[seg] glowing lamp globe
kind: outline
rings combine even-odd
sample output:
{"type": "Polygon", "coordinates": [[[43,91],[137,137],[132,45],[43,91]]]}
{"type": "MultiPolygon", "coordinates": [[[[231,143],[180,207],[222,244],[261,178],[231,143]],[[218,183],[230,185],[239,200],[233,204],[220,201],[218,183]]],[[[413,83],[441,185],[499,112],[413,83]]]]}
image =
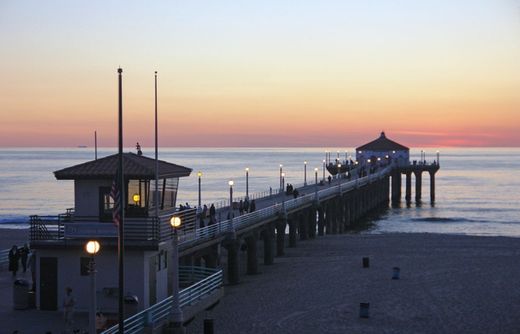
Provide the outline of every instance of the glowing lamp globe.
{"type": "Polygon", "coordinates": [[[170,220],[170,225],[175,229],[177,229],[181,227],[181,218],[176,216],[172,216],[170,220]]]}
{"type": "Polygon", "coordinates": [[[140,199],[140,195],[136,193],[136,195],[135,193],[132,197],[133,200],[136,204],[139,203],[140,199]]]}
{"type": "Polygon", "coordinates": [[[85,246],[85,249],[89,254],[94,255],[100,250],[100,246],[99,242],[94,240],[91,240],[87,242],[85,246]]]}

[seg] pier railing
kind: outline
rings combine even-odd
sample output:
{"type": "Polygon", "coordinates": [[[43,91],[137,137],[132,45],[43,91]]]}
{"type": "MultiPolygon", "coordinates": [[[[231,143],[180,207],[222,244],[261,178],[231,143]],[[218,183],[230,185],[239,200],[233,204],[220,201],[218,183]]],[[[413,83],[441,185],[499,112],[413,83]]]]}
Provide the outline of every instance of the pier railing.
{"type": "MultiPolygon", "coordinates": [[[[179,301],[181,309],[198,303],[204,298],[222,287],[223,279],[222,270],[202,267],[193,267],[181,266],[179,269],[180,285],[189,285],[179,291],[179,301]]],[[[171,296],[158,303],[124,320],[124,334],[142,333],[146,327],[156,328],[162,324],[166,323],[170,316],[172,307],[173,298],[171,296]]],[[[100,333],[103,334],[118,334],[118,326],[116,325],[100,333]]]]}
{"type": "Polygon", "coordinates": [[[231,231],[238,231],[246,227],[271,219],[275,219],[284,212],[295,210],[301,207],[308,206],[319,200],[341,193],[363,186],[388,175],[392,169],[390,165],[376,172],[363,177],[348,181],[341,182],[334,186],[318,191],[313,191],[297,198],[280,202],[259,210],[226,220],[198,229],[195,233],[185,234],[179,240],[179,246],[183,249],[219,236],[231,231]]]}
{"type": "MultiPolygon", "coordinates": [[[[350,180],[340,179],[338,184],[315,192],[309,183],[305,189],[308,193],[294,199],[284,200],[259,210],[203,227],[198,226],[196,207],[180,211],[174,211],[163,214],[157,220],[155,217],[125,218],[125,239],[140,241],[163,241],[171,238],[172,230],[169,221],[172,215],[181,217],[183,227],[178,231],[181,248],[186,248],[193,244],[201,242],[221,235],[226,232],[239,230],[247,226],[261,222],[268,219],[274,219],[285,211],[291,211],[311,204],[317,201],[366,185],[374,180],[388,175],[393,166],[388,166],[368,175],[350,180]]],[[[55,216],[31,216],[30,227],[30,240],[57,240],[69,238],[79,238],[96,236],[105,237],[117,237],[117,228],[110,222],[86,222],[90,219],[96,221],[96,217],[76,217],[70,209],[66,214],[55,216]]],[[[276,189],[271,192],[266,192],[254,194],[255,199],[266,199],[279,194],[280,190],[276,189]],[[256,198],[262,194],[266,196],[256,198]]],[[[226,206],[229,207],[229,200],[226,206]]]]}

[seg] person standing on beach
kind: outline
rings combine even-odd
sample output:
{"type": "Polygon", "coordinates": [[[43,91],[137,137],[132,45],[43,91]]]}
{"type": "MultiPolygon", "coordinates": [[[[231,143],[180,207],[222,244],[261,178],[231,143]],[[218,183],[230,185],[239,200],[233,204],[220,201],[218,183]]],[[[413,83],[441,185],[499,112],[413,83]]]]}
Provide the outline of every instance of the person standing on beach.
{"type": "Polygon", "coordinates": [[[9,265],[9,271],[11,271],[13,277],[17,277],[16,276],[19,266],[19,258],[20,254],[16,245],[13,245],[8,255],[9,265]]]}
{"type": "Polygon", "coordinates": [[[73,295],[72,294],[72,290],[69,286],[66,289],[66,295],[63,300],[63,308],[65,324],[68,326],[72,326],[74,322],[73,320],[74,312],[76,301],[73,295]]]}
{"type": "Polygon", "coordinates": [[[19,250],[22,265],[23,269],[24,274],[25,273],[27,269],[27,262],[30,251],[29,247],[28,246],[26,242],[23,247],[19,250]]]}
{"type": "Polygon", "coordinates": [[[27,264],[31,272],[32,284],[32,291],[35,291],[36,283],[36,255],[35,251],[30,251],[27,264]]]}

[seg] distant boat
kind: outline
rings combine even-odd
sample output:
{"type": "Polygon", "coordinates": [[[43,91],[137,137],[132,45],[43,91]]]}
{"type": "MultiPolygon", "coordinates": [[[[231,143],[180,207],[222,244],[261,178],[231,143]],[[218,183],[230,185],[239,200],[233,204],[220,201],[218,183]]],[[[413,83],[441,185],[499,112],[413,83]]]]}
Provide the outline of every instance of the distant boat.
{"type": "Polygon", "coordinates": [[[85,145],[79,145],[76,147],[81,148],[86,148],[89,146],[85,145]]]}

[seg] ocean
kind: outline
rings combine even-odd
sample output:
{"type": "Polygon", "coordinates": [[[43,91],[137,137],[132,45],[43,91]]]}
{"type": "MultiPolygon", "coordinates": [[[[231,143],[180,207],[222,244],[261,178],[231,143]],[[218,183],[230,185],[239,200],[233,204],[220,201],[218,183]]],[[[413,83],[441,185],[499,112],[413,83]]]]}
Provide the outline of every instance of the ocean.
{"type": "MultiPolygon", "coordinates": [[[[403,200],[401,207],[389,209],[374,220],[366,233],[406,232],[411,233],[437,233],[520,237],[520,148],[443,148],[440,153],[440,170],[436,176],[436,205],[431,205],[429,199],[429,178],[427,174],[423,175],[423,202],[421,206],[412,205],[407,207],[403,200]]],[[[354,148],[160,148],[159,159],[193,168],[192,176],[181,179],[177,203],[197,204],[198,192],[197,171],[202,172],[201,183],[202,202],[208,204],[226,200],[229,195],[228,180],[234,180],[234,196],[245,196],[245,167],[249,168],[249,194],[279,188],[279,165],[283,164],[286,183],[302,184],[304,180],[304,161],[307,161],[307,182],[314,183],[314,168],[319,168],[318,177],[322,178],[322,161],[325,157],[325,150],[332,152],[332,158],[354,155],[354,148]]],[[[29,215],[55,215],[73,207],[73,181],[58,181],[54,178],[53,171],[94,159],[94,148],[0,148],[0,228],[27,228],[29,215]]],[[[116,153],[116,148],[99,148],[98,158],[116,153]]],[[[436,149],[425,149],[427,162],[436,159],[436,149]]],[[[421,148],[414,148],[410,150],[412,160],[420,160],[421,148]]],[[[143,148],[144,155],[154,157],[154,148],[143,148]]],[[[135,151],[132,147],[124,151],[135,151]]]]}

